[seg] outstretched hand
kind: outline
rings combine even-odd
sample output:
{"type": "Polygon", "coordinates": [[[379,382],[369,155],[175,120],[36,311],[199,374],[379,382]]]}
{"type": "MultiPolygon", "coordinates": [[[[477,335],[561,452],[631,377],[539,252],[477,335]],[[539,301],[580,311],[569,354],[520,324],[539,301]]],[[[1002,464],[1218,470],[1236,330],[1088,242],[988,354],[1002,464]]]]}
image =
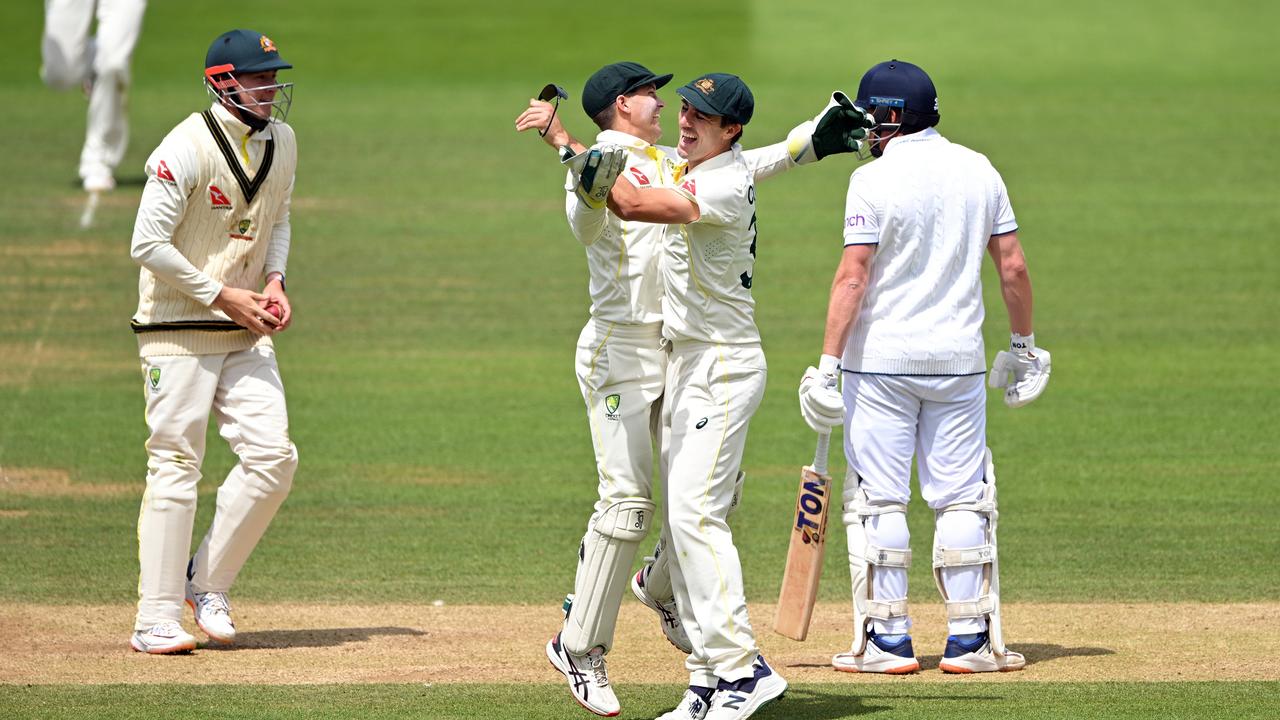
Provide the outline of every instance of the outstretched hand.
{"type": "Polygon", "coordinates": [[[829,155],[859,151],[870,129],[875,125],[875,120],[871,115],[856,107],[843,92],[837,91],[833,93],[832,102],[818,119],[812,137],[812,141],[816,157],[820,159],[829,155]]]}

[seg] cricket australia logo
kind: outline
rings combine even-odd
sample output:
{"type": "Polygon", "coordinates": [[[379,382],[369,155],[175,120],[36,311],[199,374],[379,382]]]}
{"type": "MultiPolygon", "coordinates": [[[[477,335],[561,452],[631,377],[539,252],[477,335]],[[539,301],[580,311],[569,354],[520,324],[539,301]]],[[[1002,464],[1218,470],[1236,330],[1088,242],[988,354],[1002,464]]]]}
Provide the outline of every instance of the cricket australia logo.
{"type": "Polygon", "coordinates": [[[161,374],[161,369],[157,367],[151,367],[148,373],[148,378],[150,387],[153,391],[158,390],[161,374]]]}
{"type": "Polygon", "coordinates": [[[605,398],[606,417],[611,420],[619,420],[618,410],[620,406],[620,394],[611,394],[605,398]]]}

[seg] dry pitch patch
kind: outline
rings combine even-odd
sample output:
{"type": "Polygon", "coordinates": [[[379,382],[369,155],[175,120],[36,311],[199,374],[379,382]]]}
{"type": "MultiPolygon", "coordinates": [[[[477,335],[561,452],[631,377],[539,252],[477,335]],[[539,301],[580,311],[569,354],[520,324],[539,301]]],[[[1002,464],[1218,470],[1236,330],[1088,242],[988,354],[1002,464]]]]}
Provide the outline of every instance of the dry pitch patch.
{"type": "MultiPolygon", "coordinates": [[[[220,683],[299,684],[326,683],[559,683],[543,654],[543,645],[559,625],[555,606],[300,605],[243,603],[234,607],[242,638],[232,647],[203,645],[193,654],[163,657],[138,654],[127,648],[133,607],[14,605],[0,607],[0,683],[220,683]]],[[[1280,603],[1228,604],[1022,604],[1005,609],[1012,647],[1028,657],[1025,671],[982,676],[984,681],[1214,681],[1280,680],[1280,603]]],[[[799,644],[771,633],[773,605],[751,605],[751,617],[767,656],[790,681],[802,683],[891,682],[966,682],[966,677],[947,676],[937,670],[945,629],[941,605],[916,605],[914,637],[924,671],[904,678],[837,673],[827,665],[830,655],[848,647],[848,610],[843,602],[819,605],[808,641],[799,644]]],[[[685,683],[681,654],[663,640],[652,612],[630,600],[624,606],[609,670],[616,683],[685,683]]]]}

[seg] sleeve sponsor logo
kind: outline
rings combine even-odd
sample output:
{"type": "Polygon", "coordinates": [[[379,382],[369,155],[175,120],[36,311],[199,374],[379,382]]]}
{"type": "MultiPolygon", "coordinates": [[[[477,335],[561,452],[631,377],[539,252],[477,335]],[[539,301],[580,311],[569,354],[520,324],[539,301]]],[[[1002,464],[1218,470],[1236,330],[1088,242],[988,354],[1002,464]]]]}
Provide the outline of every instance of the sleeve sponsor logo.
{"type": "Polygon", "coordinates": [[[155,177],[161,180],[172,184],[176,184],[176,181],[172,173],[164,160],[161,160],[158,165],[155,172],[155,177]]]}
{"type": "Polygon", "coordinates": [[[691,195],[696,195],[696,180],[691,178],[681,183],[680,187],[691,195]]]}
{"type": "Polygon", "coordinates": [[[222,190],[215,185],[210,185],[209,189],[211,208],[216,209],[225,209],[230,210],[232,206],[229,199],[222,190]]]}
{"type": "Polygon", "coordinates": [[[865,216],[860,214],[846,217],[845,222],[845,228],[865,228],[867,224],[865,216]]]}
{"type": "Polygon", "coordinates": [[[630,167],[629,171],[640,186],[649,186],[651,183],[647,176],[636,167],[630,167]]]}

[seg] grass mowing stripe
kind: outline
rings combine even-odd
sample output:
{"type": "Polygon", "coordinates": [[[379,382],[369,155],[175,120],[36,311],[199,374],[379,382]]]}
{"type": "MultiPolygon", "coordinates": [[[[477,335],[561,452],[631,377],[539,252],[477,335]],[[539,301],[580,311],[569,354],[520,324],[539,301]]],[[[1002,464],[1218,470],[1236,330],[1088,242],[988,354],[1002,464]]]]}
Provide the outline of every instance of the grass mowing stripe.
{"type": "MultiPolygon", "coordinates": [[[[141,686],[119,685],[88,688],[73,686],[0,686],[0,703],[9,719],[102,720],[167,716],[177,712],[249,720],[287,718],[429,718],[433,720],[475,720],[497,718],[544,720],[589,717],[571,701],[566,688],[548,685],[450,685],[198,686],[141,686]]],[[[1280,683],[1138,683],[996,684],[958,677],[955,683],[929,686],[808,684],[792,686],[785,697],[752,716],[758,720],[843,720],[873,716],[899,720],[1009,717],[1053,720],[1205,718],[1270,719],[1280,714],[1280,683]]],[[[623,711],[619,718],[651,718],[673,707],[683,688],[675,685],[644,685],[619,688],[623,711]]]]}

